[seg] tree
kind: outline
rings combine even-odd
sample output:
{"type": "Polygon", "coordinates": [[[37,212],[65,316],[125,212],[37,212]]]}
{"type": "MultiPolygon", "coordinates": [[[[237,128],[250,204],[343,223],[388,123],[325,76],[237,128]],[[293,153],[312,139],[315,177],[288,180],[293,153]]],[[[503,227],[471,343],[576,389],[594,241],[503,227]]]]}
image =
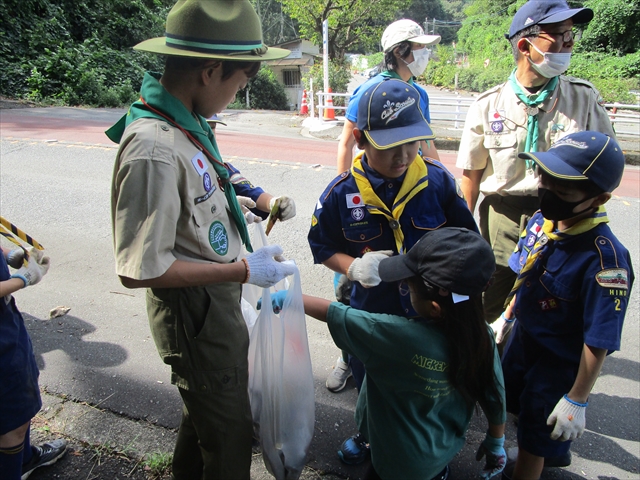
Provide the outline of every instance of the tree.
{"type": "Polygon", "coordinates": [[[397,16],[397,18],[406,18],[411,19],[422,25],[426,33],[431,34],[441,35],[442,39],[441,43],[450,43],[455,40],[457,31],[461,22],[455,22],[453,16],[445,9],[445,5],[440,0],[413,0],[408,8],[397,16]]]}
{"type": "Polygon", "coordinates": [[[616,55],[632,54],[640,50],[640,30],[638,26],[640,22],[640,0],[590,0],[584,4],[594,10],[594,18],[585,30],[580,42],[578,51],[585,52],[604,52],[616,55]]]}
{"type": "Polygon", "coordinates": [[[264,43],[268,45],[276,45],[294,39],[298,37],[297,28],[297,23],[288,16],[284,11],[282,3],[278,0],[250,0],[254,7],[260,18],[262,27],[264,43]]]}
{"type": "Polygon", "coordinates": [[[379,44],[381,35],[385,27],[394,20],[399,12],[407,8],[411,0],[281,0],[285,10],[299,25],[300,36],[317,44],[322,45],[322,26],[324,19],[328,20],[328,51],[330,59],[343,59],[346,52],[355,50],[359,47],[365,47],[372,48],[379,44]]]}

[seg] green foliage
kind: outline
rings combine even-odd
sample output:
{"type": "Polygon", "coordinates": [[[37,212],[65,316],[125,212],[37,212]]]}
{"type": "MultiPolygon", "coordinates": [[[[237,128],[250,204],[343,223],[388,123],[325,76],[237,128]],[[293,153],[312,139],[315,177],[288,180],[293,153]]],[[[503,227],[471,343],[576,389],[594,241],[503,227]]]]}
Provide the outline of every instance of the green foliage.
{"type": "Polygon", "coordinates": [[[173,458],[173,454],[158,452],[154,453],[146,454],[143,461],[144,469],[151,477],[153,479],[160,479],[165,477],[170,471],[173,458]]]}
{"type": "Polygon", "coordinates": [[[245,100],[247,88],[249,91],[249,101],[251,109],[284,110],[289,110],[289,102],[283,86],[277,80],[276,76],[268,66],[263,65],[257,75],[250,80],[246,88],[241,90],[237,93],[235,102],[234,103],[236,107],[243,106],[239,108],[246,108],[245,100]]]}
{"type": "MultiPolygon", "coordinates": [[[[347,91],[348,85],[351,79],[351,71],[348,65],[337,61],[329,60],[329,86],[333,92],[343,93],[347,91]]],[[[303,76],[302,80],[305,89],[310,90],[310,80],[313,79],[314,92],[324,91],[324,71],[322,62],[316,62],[311,68],[307,74],[303,76]]],[[[345,106],[345,97],[335,97],[332,99],[334,106],[345,106]]]]}
{"type": "Polygon", "coordinates": [[[640,48],[640,7],[640,0],[589,0],[584,5],[594,10],[594,18],[587,27],[580,42],[579,51],[586,52],[598,51],[618,55],[637,53],[640,48]]]}

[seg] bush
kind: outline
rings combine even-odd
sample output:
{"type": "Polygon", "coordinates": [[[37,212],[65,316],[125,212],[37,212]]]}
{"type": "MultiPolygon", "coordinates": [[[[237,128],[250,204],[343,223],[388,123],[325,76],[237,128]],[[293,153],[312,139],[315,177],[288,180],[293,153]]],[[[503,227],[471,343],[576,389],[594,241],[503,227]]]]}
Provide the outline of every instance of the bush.
{"type": "Polygon", "coordinates": [[[250,80],[246,88],[237,92],[235,103],[229,108],[246,108],[245,100],[247,88],[249,92],[250,109],[284,110],[289,110],[289,102],[283,86],[278,82],[276,77],[272,70],[267,66],[263,65],[256,76],[250,80]]]}
{"type": "MultiPolygon", "coordinates": [[[[329,86],[333,92],[340,93],[346,93],[351,77],[351,72],[349,66],[337,61],[329,60],[329,86]]],[[[324,90],[324,71],[322,62],[316,62],[302,78],[303,83],[306,89],[310,91],[310,81],[312,78],[315,92],[324,90]]],[[[345,106],[345,97],[333,97],[332,101],[335,106],[345,106]]]]}

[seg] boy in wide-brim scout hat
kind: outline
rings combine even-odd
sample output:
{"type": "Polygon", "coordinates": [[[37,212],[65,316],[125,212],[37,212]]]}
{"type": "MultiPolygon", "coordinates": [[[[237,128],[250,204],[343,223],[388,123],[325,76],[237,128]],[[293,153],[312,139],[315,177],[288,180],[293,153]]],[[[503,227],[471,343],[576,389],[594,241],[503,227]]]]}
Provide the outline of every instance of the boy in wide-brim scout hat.
{"type": "MultiPolygon", "coordinates": [[[[266,246],[240,260],[242,242],[252,252],[246,223],[236,195],[251,196],[260,211],[269,212],[273,196],[254,186],[223,161],[207,119],[223,110],[260,67],[260,61],[285,57],[289,51],[264,46],[259,18],[247,0],[180,0],[168,14],[165,36],[144,41],[133,48],[167,56],[163,75],[146,73],[138,101],[131,106],[127,114],[106,133],[113,140],[120,143],[112,183],[112,217],[116,270],[123,285],[129,288],[147,288],[147,309],[151,330],[160,356],[172,369],[171,382],[178,386],[184,405],[172,466],[174,480],[211,479],[249,480],[253,429],[248,394],[248,331],[239,304],[243,282],[268,287],[293,272],[293,268],[280,262],[282,250],[278,245],[266,246]]],[[[292,198],[280,196],[280,220],[290,218],[296,213],[292,198]]]]}

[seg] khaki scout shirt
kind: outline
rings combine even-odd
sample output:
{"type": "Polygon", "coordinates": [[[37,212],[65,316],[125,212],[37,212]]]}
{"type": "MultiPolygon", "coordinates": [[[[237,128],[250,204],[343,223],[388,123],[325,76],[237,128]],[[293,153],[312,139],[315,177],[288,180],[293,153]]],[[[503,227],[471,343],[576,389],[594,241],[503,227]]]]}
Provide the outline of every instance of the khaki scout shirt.
{"type": "MultiPolygon", "coordinates": [[[[516,156],[524,150],[527,134],[527,119],[526,106],[519,100],[508,82],[482,93],[471,106],[467,114],[456,164],[458,168],[469,170],[484,170],[479,190],[485,195],[493,194],[522,196],[529,195],[537,196],[537,179],[532,170],[527,171],[525,161],[516,156]]],[[[611,124],[598,92],[590,83],[577,78],[560,76],[555,92],[543,103],[538,106],[539,138],[536,151],[546,151],[555,141],[572,132],[587,130],[599,131],[615,138],[611,124]]]]}
{"type": "Polygon", "coordinates": [[[143,118],[130,123],[123,134],[114,169],[112,188],[112,223],[117,275],[140,280],[155,278],[163,275],[176,259],[198,262],[227,263],[236,259],[240,252],[241,240],[227,206],[227,202],[214,169],[205,156],[179,129],[157,119],[143,118]]]}

